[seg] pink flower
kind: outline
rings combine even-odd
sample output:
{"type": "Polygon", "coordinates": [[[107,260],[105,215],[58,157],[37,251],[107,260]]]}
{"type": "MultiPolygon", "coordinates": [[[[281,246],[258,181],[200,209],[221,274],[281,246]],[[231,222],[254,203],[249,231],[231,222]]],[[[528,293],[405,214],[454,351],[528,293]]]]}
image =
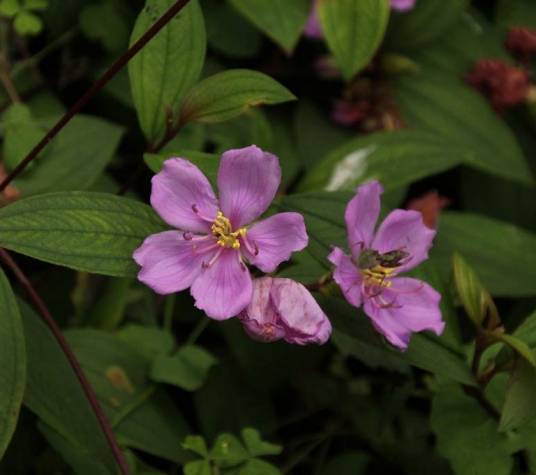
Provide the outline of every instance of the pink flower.
{"type": "Polygon", "coordinates": [[[428,258],[428,252],[436,232],[428,228],[423,223],[421,213],[410,210],[395,210],[388,215],[375,233],[374,229],[380,212],[380,196],[384,188],[375,180],[359,187],[356,195],[348,204],[345,214],[351,256],[346,255],[340,248],[334,248],[328,259],[335,265],[334,278],[348,302],[356,307],[363,305],[364,311],[370,318],[375,328],[386,337],[391,344],[403,350],[407,348],[412,332],[431,330],[440,335],[445,327],[439,307],[440,294],[426,283],[416,279],[397,276],[401,273],[410,270],[428,258]]]}
{"type": "MultiPolygon", "coordinates": [[[[319,0],[313,0],[312,6],[304,31],[304,35],[309,38],[315,38],[313,39],[323,38],[323,34],[320,23],[318,19],[318,6],[319,0]]],[[[408,11],[414,8],[417,0],[391,0],[391,8],[398,11],[408,11]]]]}
{"type": "Polygon", "coordinates": [[[331,333],[331,323],[307,289],[302,285],[290,279],[282,278],[263,277],[254,280],[253,297],[249,305],[239,316],[248,334],[254,339],[266,342],[271,342],[282,339],[290,343],[301,345],[312,343],[322,344],[327,341],[331,333]]]}
{"type": "Polygon", "coordinates": [[[197,307],[205,311],[208,316],[220,320],[236,316],[250,303],[253,291],[252,280],[245,262],[251,263],[264,272],[273,272],[281,262],[288,260],[293,252],[304,248],[308,241],[303,217],[297,213],[281,213],[252,224],[268,207],[276,194],[281,178],[281,171],[277,157],[254,146],[226,151],[221,158],[218,176],[219,201],[216,197],[208,180],[195,165],[181,158],[173,158],[166,161],[162,170],[152,178],[151,205],[165,221],[176,229],[149,236],[132,256],[141,267],[138,279],[160,294],[169,294],[189,288],[197,307]]]}

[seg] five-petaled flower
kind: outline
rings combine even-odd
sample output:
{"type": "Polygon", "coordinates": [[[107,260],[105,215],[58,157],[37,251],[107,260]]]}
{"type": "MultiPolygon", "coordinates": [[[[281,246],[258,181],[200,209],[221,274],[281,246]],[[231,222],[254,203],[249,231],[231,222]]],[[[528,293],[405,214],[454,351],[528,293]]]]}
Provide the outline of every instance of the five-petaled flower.
{"type": "Polygon", "coordinates": [[[363,306],[365,313],[370,317],[375,328],[386,337],[389,342],[400,349],[407,349],[412,332],[431,330],[440,335],[444,328],[439,306],[440,294],[426,283],[413,278],[397,277],[400,273],[410,270],[426,259],[436,231],[425,227],[420,212],[409,210],[395,210],[390,213],[375,232],[375,227],[380,211],[380,195],[384,190],[376,180],[359,187],[356,195],[349,203],[345,212],[345,219],[351,256],[346,255],[340,248],[334,248],[328,259],[335,265],[334,278],[349,303],[357,307],[363,306]]]}
{"type": "Polygon", "coordinates": [[[185,159],[173,158],[166,161],[161,171],[152,178],[151,205],[164,220],[176,229],[149,236],[134,253],[134,258],[141,268],[137,278],[160,294],[169,294],[189,288],[197,306],[212,318],[223,320],[237,315],[250,304],[253,293],[252,279],[245,263],[250,263],[264,272],[273,272],[281,262],[288,260],[293,252],[301,250],[307,245],[308,240],[303,217],[297,213],[288,212],[276,214],[258,222],[252,223],[268,208],[276,193],[281,180],[281,171],[277,157],[254,146],[229,151],[222,154],[218,175],[219,201],[216,197],[208,180],[197,167],[185,159]]]}
{"type": "Polygon", "coordinates": [[[303,345],[312,343],[323,344],[328,340],[331,333],[331,323],[309,291],[301,284],[290,279],[282,278],[263,277],[254,280],[253,298],[248,306],[239,316],[248,334],[254,339],[265,342],[270,342],[282,339],[289,343],[303,345]]]}

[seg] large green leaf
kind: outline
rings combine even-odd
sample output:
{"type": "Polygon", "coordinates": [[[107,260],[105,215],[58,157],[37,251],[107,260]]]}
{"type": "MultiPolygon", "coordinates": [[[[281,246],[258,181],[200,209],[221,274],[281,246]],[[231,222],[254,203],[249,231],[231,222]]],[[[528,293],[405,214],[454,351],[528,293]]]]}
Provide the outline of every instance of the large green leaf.
{"type": "Polygon", "coordinates": [[[21,304],[27,346],[28,370],[27,386],[23,402],[45,423],[49,426],[71,445],[75,447],[78,454],[94,461],[101,471],[111,475],[116,473],[115,461],[97,420],[69,363],[49,330],[35,313],[25,304],[21,304]]]}
{"type": "Polygon", "coordinates": [[[390,7],[390,0],[340,0],[336,1],[321,1],[318,5],[320,22],[329,48],[334,55],[345,79],[348,80],[367,65],[377,50],[383,38],[389,17],[390,7]]]}
{"type": "Polygon", "coordinates": [[[87,330],[72,330],[66,333],[68,340],[79,359],[82,366],[87,372],[88,378],[112,423],[119,440],[128,446],[177,462],[184,462],[185,453],[179,446],[189,432],[188,426],[166,393],[150,384],[149,379],[150,362],[141,353],[137,353],[130,345],[115,336],[104,332],[87,330]]]}
{"type": "Polygon", "coordinates": [[[492,295],[507,296],[525,296],[536,295],[536,235],[510,224],[473,214],[452,212],[447,212],[442,215],[440,222],[436,249],[437,255],[443,259],[446,267],[454,252],[460,252],[476,272],[492,295]]]}
{"type": "MultiPolygon", "coordinates": [[[[172,21],[167,24],[129,63],[129,73],[133,97],[141,127],[148,141],[154,144],[166,132],[166,125],[176,112],[185,93],[198,79],[204,62],[206,46],[206,36],[202,12],[197,0],[191,0],[172,21]]],[[[138,18],[132,34],[131,44],[146,32],[175,2],[174,0],[149,0],[138,18]]]]}
{"type": "Polygon", "coordinates": [[[24,335],[19,309],[10,285],[3,271],[0,268],[0,359],[1,363],[0,370],[0,458],[1,460],[16,427],[25,387],[26,379],[26,359],[24,335]]]}
{"type": "Polygon", "coordinates": [[[132,200],[102,193],[82,192],[62,192],[36,196],[19,201],[0,209],[0,242],[1,246],[44,261],[88,272],[117,276],[126,276],[135,275],[137,267],[132,258],[133,252],[148,235],[162,231],[166,228],[150,207],[132,200]]]}
{"type": "Polygon", "coordinates": [[[520,182],[531,183],[532,179],[530,170],[519,146],[510,130],[478,93],[472,91],[458,80],[432,77],[423,75],[410,75],[397,81],[396,86],[398,100],[405,121],[412,127],[416,127],[435,132],[451,142],[455,147],[464,150],[462,158],[467,164],[492,174],[520,182]]]}
{"type": "Polygon", "coordinates": [[[533,403],[536,399],[536,369],[523,359],[519,359],[513,372],[511,373],[501,414],[499,429],[503,431],[515,429],[536,420],[536,405],[533,403]]]}
{"type": "MultiPolygon", "coordinates": [[[[43,193],[50,191],[62,191],[88,189],[94,184],[114,155],[119,144],[123,131],[121,127],[99,118],[88,116],[78,115],[71,121],[59,135],[46,149],[41,157],[19,178],[14,183],[21,191],[24,196],[43,193]]],[[[46,124],[52,126],[52,121],[48,120],[46,124]]]]}
{"type": "Polygon", "coordinates": [[[480,406],[478,402],[462,392],[458,387],[442,387],[434,397],[432,407],[431,422],[432,430],[437,434],[437,445],[439,453],[449,459],[455,475],[510,475],[512,468],[513,461],[510,455],[509,442],[507,437],[497,431],[497,422],[480,406]]]}
{"type": "Polygon", "coordinates": [[[408,185],[424,177],[439,173],[453,167],[461,162],[463,152],[452,143],[435,134],[420,131],[402,130],[389,133],[377,133],[353,139],[336,149],[316,165],[306,177],[300,187],[302,191],[313,190],[322,187],[330,191],[355,189],[357,184],[373,179],[379,180],[387,191],[408,185]]]}
{"type": "Polygon", "coordinates": [[[235,69],[218,73],[202,81],[191,89],[187,94],[181,109],[181,122],[185,123],[192,121],[211,123],[226,121],[241,114],[251,107],[266,104],[276,104],[297,99],[291,92],[269,76],[256,71],[241,69],[235,69]]]}
{"type": "Polygon", "coordinates": [[[300,36],[305,25],[306,20],[312,5],[310,0],[271,0],[268,2],[265,0],[230,0],[231,4],[243,15],[276,42],[289,52],[293,50],[300,36]]]}

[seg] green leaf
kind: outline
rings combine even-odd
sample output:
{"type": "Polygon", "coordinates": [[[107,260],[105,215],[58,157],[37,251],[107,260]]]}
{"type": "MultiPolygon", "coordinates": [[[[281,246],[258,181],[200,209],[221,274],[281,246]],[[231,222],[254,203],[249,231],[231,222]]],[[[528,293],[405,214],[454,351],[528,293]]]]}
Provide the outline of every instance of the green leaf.
{"type": "Polygon", "coordinates": [[[459,252],[474,270],[492,295],[503,296],[525,296],[536,295],[536,239],[535,235],[513,225],[481,216],[468,213],[446,212],[441,215],[438,235],[434,252],[447,264],[454,252],[459,252]]]}
{"type": "Polygon", "coordinates": [[[198,460],[187,463],[184,467],[184,475],[213,475],[213,472],[209,460],[198,460]]]}
{"type": "MultiPolygon", "coordinates": [[[[122,127],[99,118],[90,116],[78,115],[63,129],[61,134],[45,149],[42,156],[34,162],[33,166],[14,182],[24,196],[34,195],[51,191],[62,191],[88,189],[98,180],[107,164],[112,160],[118,147],[124,131],[122,127]]],[[[43,121],[44,125],[52,127],[56,117],[51,120],[43,121]]]]}
{"type": "Polygon", "coordinates": [[[506,431],[516,429],[532,421],[536,418],[536,406],[534,402],[536,399],[536,369],[524,360],[521,359],[516,362],[515,370],[511,373],[501,414],[499,426],[499,431],[506,431]]]}
{"type": "Polygon", "coordinates": [[[388,23],[390,8],[390,0],[342,0],[334,1],[324,0],[319,2],[318,7],[319,20],[329,48],[334,55],[345,79],[349,80],[369,63],[377,50],[383,38],[388,23]]]}
{"type": "Polygon", "coordinates": [[[15,168],[42,138],[46,132],[45,128],[39,125],[33,117],[29,107],[23,104],[17,103],[9,107],[4,114],[2,118],[2,126],[4,139],[3,146],[3,154],[4,162],[8,170],[15,168]]]}
{"type": "Polygon", "coordinates": [[[29,10],[42,11],[47,9],[48,5],[48,0],[24,0],[24,7],[29,10]]]}
{"type": "Polygon", "coordinates": [[[253,459],[246,462],[244,466],[239,469],[238,475],[281,475],[281,471],[273,465],[265,461],[257,459],[253,459]]]}
{"type": "Polygon", "coordinates": [[[19,0],[2,0],[0,3],[0,15],[2,15],[8,17],[12,17],[14,16],[20,11],[21,7],[19,3],[19,0]]]}
{"type": "Polygon", "coordinates": [[[410,75],[396,81],[397,98],[404,119],[409,126],[433,132],[450,141],[456,149],[463,149],[464,153],[459,155],[466,164],[486,172],[512,180],[527,183],[532,183],[531,171],[513,134],[487,103],[483,97],[462,84],[459,80],[440,78],[422,75],[410,75]]]}
{"type": "Polygon", "coordinates": [[[97,420],[72,369],[51,332],[34,312],[25,304],[21,303],[25,336],[27,344],[27,383],[24,402],[40,419],[77,449],[75,450],[91,460],[109,475],[116,473],[115,461],[97,420]]]}
{"type": "Polygon", "coordinates": [[[268,455],[277,455],[281,453],[282,449],[280,445],[273,444],[262,440],[260,434],[256,429],[250,428],[244,428],[241,433],[246,448],[252,457],[256,457],[268,455]]]}
{"type": "Polygon", "coordinates": [[[510,335],[506,334],[499,333],[495,335],[498,340],[501,341],[510,347],[526,360],[532,367],[536,368],[536,356],[527,344],[522,340],[515,336],[510,335]]]}
{"type": "Polygon", "coordinates": [[[211,458],[222,467],[227,467],[237,465],[246,461],[250,456],[238,438],[231,434],[220,434],[216,439],[213,447],[210,453],[211,458]]]}
{"type": "Polygon", "coordinates": [[[88,326],[92,326],[103,330],[112,331],[118,327],[123,319],[128,301],[129,290],[133,282],[132,278],[110,278],[107,283],[103,291],[86,317],[88,326]]]}
{"type": "Polygon", "coordinates": [[[301,192],[321,188],[329,191],[354,190],[357,185],[372,179],[378,179],[387,191],[408,185],[422,178],[442,172],[459,164],[461,160],[460,150],[439,136],[427,132],[407,130],[402,130],[389,133],[377,133],[353,139],[334,150],[316,165],[306,177],[300,187],[301,192]]]}
{"type": "Polygon", "coordinates": [[[498,0],[496,8],[496,19],[498,23],[505,27],[517,27],[522,26],[536,29],[536,5],[530,0],[498,0]]]}
{"type": "Polygon", "coordinates": [[[464,307],[467,314],[476,326],[481,326],[488,315],[488,312],[494,316],[495,321],[498,321],[498,317],[497,310],[490,295],[482,285],[475,272],[465,261],[459,254],[455,254],[453,260],[454,277],[457,290],[464,307]]]}
{"type": "Polygon", "coordinates": [[[151,361],[160,355],[165,355],[172,352],[175,342],[172,334],[164,330],[154,327],[150,327],[134,324],[129,324],[121,329],[117,334],[119,338],[131,346],[134,350],[142,355],[149,361],[151,361]]]}
{"type": "Polygon", "coordinates": [[[101,331],[84,329],[67,331],[66,335],[99,399],[111,421],[118,438],[122,444],[176,462],[185,462],[189,457],[181,447],[181,443],[189,432],[189,427],[169,396],[162,390],[154,387],[149,380],[150,362],[128,345],[115,336],[101,331]]]}
{"type": "Polygon", "coordinates": [[[288,52],[292,51],[301,35],[311,8],[311,0],[294,0],[290,2],[287,0],[271,0],[269,3],[264,0],[230,0],[231,4],[250,21],[288,52]]]}
{"type": "Polygon", "coordinates": [[[26,356],[24,335],[20,312],[11,287],[3,271],[0,268],[0,360],[1,364],[0,369],[0,460],[2,459],[15,430],[24,393],[26,381],[26,356]]]}
{"type": "Polygon", "coordinates": [[[113,52],[118,52],[124,50],[128,46],[129,38],[129,24],[125,15],[119,5],[112,2],[102,2],[85,6],[81,13],[79,18],[81,30],[88,38],[100,41],[106,50],[113,52]]]}
{"type": "MultiPolygon", "coordinates": [[[[205,58],[206,38],[203,16],[197,0],[191,0],[172,21],[167,24],[129,63],[129,73],[133,98],[141,127],[148,141],[153,145],[166,133],[166,126],[175,116],[185,93],[195,84],[201,72],[205,58]]],[[[138,18],[132,34],[131,45],[137,40],[174,4],[174,0],[149,0],[138,18]]]]}
{"type": "Polygon", "coordinates": [[[206,443],[205,439],[201,436],[188,436],[185,440],[182,445],[184,449],[192,451],[199,455],[203,457],[208,457],[209,453],[206,443]]]}
{"type": "Polygon", "coordinates": [[[20,35],[27,36],[31,36],[36,35],[41,32],[43,27],[43,23],[40,17],[28,11],[23,11],[19,12],[16,16],[13,24],[15,29],[20,35]]]}
{"type": "Polygon", "coordinates": [[[151,377],[154,381],[172,384],[189,391],[194,391],[200,388],[204,383],[207,377],[210,368],[216,364],[215,358],[208,352],[199,346],[191,345],[181,347],[173,356],[160,355],[156,358],[151,369],[151,377]]]}
{"type": "Polygon", "coordinates": [[[277,104],[297,99],[292,93],[272,78],[260,72],[243,69],[236,69],[218,73],[202,81],[191,89],[186,96],[181,111],[181,124],[193,121],[211,123],[226,121],[241,114],[251,107],[266,104],[277,104]]]}
{"type": "Polygon", "coordinates": [[[134,276],[138,269],[132,257],[134,251],[148,235],[165,230],[164,226],[150,207],[132,200],[102,193],[82,192],[64,192],[41,195],[21,200],[0,209],[0,246],[48,262],[87,272],[116,276],[134,276]]]}
{"type": "Polygon", "coordinates": [[[437,451],[450,461],[453,471],[458,475],[511,475],[513,462],[509,454],[509,442],[507,437],[497,431],[497,424],[479,404],[476,400],[464,394],[459,388],[451,387],[443,387],[434,397],[432,405],[431,426],[437,437],[437,451]]]}

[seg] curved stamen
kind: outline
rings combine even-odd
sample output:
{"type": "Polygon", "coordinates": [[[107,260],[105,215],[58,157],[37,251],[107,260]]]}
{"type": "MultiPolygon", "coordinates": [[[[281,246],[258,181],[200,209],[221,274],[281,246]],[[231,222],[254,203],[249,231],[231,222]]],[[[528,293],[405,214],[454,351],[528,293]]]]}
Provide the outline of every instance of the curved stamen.
{"type": "Polygon", "coordinates": [[[251,241],[245,233],[241,236],[241,239],[247,251],[251,254],[255,256],[259,255],[259,250],[257,244],[253,241],[251,241]]]}
{"type": "Polygon", "coordinates": [[[240,267],[242,271],[246,271],[247,270],[247,266],[245,264],[243,260],[243,258],[240,252],[237,252],[237,255],[240,267]]]}
{"type": "Polygon", "coordinates": [[[200,255],[210,251],[219,247],[217,243],[215,242],[207,246],[199,249],[197,245],[192,245],[192,250],[195,255],[200,255]]]}
{"type": "Polygon", "coordinates": [[[214,219],[215,218],[210,218],[205,216],[202,214],[201,213],[197,205],[196,204],[192,204],[192,210],[200,219],[209,223],[213,223],[214,219]]]}
{"type": "Polygon", "coordinates": [[[211,267],[217,260],[220,256],[223,251],[224,248],[219,246],[216,243],[215,247],[219,247],[218,251],[215,254],[208,263],[205,260],[202,265],[204,269],[211,267]]]}
{"type": "Polygon", "coordinates": [[[188,231],[182,233],[184,240],[195,242],[198,242],[206,240],[212,236],[208,235],[196,235],[188,231]]]}

